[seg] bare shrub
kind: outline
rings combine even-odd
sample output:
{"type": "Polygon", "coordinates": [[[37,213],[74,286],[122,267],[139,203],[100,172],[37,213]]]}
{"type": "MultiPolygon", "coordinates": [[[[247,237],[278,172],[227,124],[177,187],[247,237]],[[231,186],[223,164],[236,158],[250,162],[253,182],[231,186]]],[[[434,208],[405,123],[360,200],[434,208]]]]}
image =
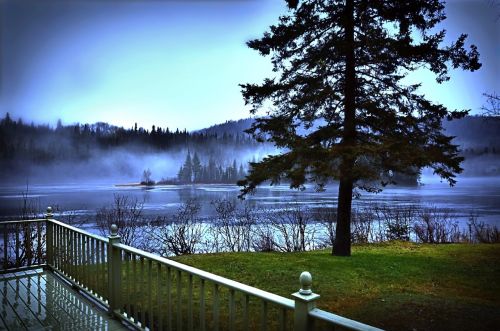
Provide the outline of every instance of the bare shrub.
{"type": "Polygon", "coordinates": [[[377,205],[373,207],[373,214],[378,220],[379,224],[383,227],[385,236],[381,240],[395,240],[410,241],[411,227],[416,216],[416,212],[417,210],[415,206],[405,206],[396,208],[385,205],[377,205]]]}
{"type": "Polygon", "coordinates": [[[303,208],[298,204],[293,205],[287,205],[284,209],[274,213],[270,219],[270,224],[274,234],[274,246],[276,250],[284,252],[304,251],[307,249],[312,249],[314,246],[314,235],[315,231],[307,227],[310,222],[310,213],[307,208],[303,208]]]}
{"type": "Polygon", "coordinates": [[[322,225],[325,230],[326,235],[319,238],[318,246],[323,247],[330,247],[334,245],[335,239],[335,232],[337,216],[337,212],[336,208],[320,208],[315,210],[312,216],[316,221],[317,223],[322,225]]]}
{"type": "Polygon", "coordinates": [[[268,222],[262,222],[257,225],[254,229],[252,237],[252,247],[254,251],[261,252],[271,252],[276,250],[274,244],[274,236],[273,231],[271,227],[268,222]]]}
{"type": "Polygon", "coordinates": [[[132,198],[123,195],[115,194],[113,204],[107,207],[103,207],[98,210],[96,214],[96,225],[102,235],[105,236],[109,235],[110,228],[112,224],[116,224],[118,228],[118,234],[121,238],[121,242],[127,245],[135,246],[142,243],[141,236],[141,227],[145,224],[142,220],[143,202],[139,202],[136,198],[132,198]]]}
{"type": "Polygon", "coordinates": [[[258,221],[258,217],[255,208],[251,206],[248,202],[245,202],[242,209],[237,210],[237,216],[236,227],[238,228],[237,233],[238,231],[237,247],[238,251],[250,251],[252,247],[252,239],[253,229],[258,221]]]}
{"type": "MultiPolygon", "coordinates": [[[[0,245],[0,266],[6,268],[28,266],[38,263],[40,264],[45,257],[45,243],[46,237],[45,233],[46,229],[45,224],[40,222],[27,223],[18,223],[2,226],[2,245],[0,245]]],[[[17,220],[32,220],[42,217],[40,199],[29,198],[29,188],[27,185],[26,191],[22,192],[22,202],[18,214],[17,220]]]]}
{"type": "Polygon", "coordinates": [[[439,243],[456,242],[460,241],[461,236],[457,221],[453,221],[454,216],[447,210],[439,210],[435,207],[431,208],[425,208],[420,210],[417,218],[414,222],[413,227],[417,240],[424,243],[439,243]]]}
{"type": "Polygon", "coordinates": [[[244,204],[242,209],[238,209],[235,201],[224,199],[211,201],[216,213],[216,218],[212,224],[210,229],[212,242],[212,246],[217,251],[221,250],[233,252],[249,251],[251,247],[251,238],[252,228],[256,221],[256,217],[254,209],[247,203],[244,204]]]}
{"type": "Polygon", "coordinates": [[[351,241],[354,243],[367,243],[374,237],[373,233],[374,229],[373,222],[373,216],[372,212],[368,209],[355,209],[352,214],[351,227],[351,241]]]}
{"type": "Polygon", "coordinates": [[[469,218],[469,228],[472,229],[472,240],[481,243],[500,243],[500,229],[495,225],[490,225],[483,222],[478,221],[477,215],[471,215],[469,218]]]}
{"type": "Polygon", "coordinates": [[[204,235],[204,228],[198,217],[200,206],[196,200],[188,200],[179,207],[177,211],[170,220],[166,217],[157,217],[153,225],[148,226],[148,249],[162,256],[194,254],[199,252],[204,235]]]}

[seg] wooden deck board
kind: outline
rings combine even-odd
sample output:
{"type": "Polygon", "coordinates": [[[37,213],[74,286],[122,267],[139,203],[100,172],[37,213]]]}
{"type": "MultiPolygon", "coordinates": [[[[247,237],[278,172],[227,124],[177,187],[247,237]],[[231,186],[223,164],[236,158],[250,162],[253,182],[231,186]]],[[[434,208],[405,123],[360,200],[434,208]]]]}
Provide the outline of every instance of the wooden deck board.
{"type": "Polygon", "coordinates": [[[0,275],[0,294],[2,303],[0,309],[0,330],[106,330],[110,331],[127,329],[121,323],[108,317],[107,313],[98,308],[90,301],[79,294],[51,273],[40,269],[0,275]]]}

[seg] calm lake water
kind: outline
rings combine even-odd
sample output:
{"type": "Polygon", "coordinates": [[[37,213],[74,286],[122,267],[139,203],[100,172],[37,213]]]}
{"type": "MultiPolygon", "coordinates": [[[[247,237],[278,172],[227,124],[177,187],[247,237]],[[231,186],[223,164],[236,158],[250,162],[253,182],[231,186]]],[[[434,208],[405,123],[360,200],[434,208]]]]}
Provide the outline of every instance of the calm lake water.
{"type": "MultiPolygon", "coordinates": [[[[88,219],[92,224],[92,217],[98,208],[112,204],[115,194],[126,195],[144,202],[144,215],[166,215],[174,213],[180,204],[190,199],[197,199],[201,204],[201,217],[209,217],[215,214],[211,202],[218,199],[237,199],[239,187],[232,185],[198,185],[164,186],[147,189],[140,187],[118,187],[111,183],[77,183],[56,185],[30,185],[27,194],[28,198],[42,210],[47,206],[58,206],[61,210],[73,212],[88,219]]],[[[460,221],[465,222],[472,213],[479,216],[479,220],[500,226],[500,177],[476,178],[460,178],[456,186],[452,187],[433,178],[424,178],[422,187],[391,187],[378,194],[362,193],[359,199],[354,200],[354,205],[360,207],[375,203],[396,206],[410,205],[445,208],[456,214],[460,221]]],[[[247,198],[248,203],[260,208],[279,209],[290,203],[298,203],[311,208],[336,206],[337,189],[335,185],[328,186],[325,192],[318,193],[310,186],[304,191],[290,190],[287,185],[273,187],[265,186],[258,189],[256,194],[247,198]]],[[[23,195],[26,191],[26,185],[0,186],[0,217],[4,219],[18,214],[23,202],[23,195]]]]}

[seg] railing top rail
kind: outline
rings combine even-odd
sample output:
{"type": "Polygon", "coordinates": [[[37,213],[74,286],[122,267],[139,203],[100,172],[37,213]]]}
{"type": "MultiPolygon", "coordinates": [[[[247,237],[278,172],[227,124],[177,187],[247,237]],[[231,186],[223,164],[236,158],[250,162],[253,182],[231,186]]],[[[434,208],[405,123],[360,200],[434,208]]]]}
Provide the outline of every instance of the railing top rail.
{"type": "Polygon", "coordinates": [[[346,318],[340,316],[317,308],[315,308],[309,312],[309,316],[321,320],[331,323],[337,326],[341,326],[343,328],[348,330],[365,331],[382,331],[384,330],[368,325],[346,318]]]}
{"type": "Polygon", "coordinates": [[[116,244],[113,246],[127,252],[141,256],[191,274],[218,284],[259,298],[278,305],[284,308],[290,309],[294,309],[295,304],[293,300],[265,291],[225,278],[190,266],[149,253],[123,244],[116,244]]]}
{"type": "Polygon", "coordinates": [[[47,221],[48,221],[59,226],[64,227],[73,231],[79,233],[97,240],[102,241],[107,243],[108,241],[108,239],[107,238],[96,235],[72,226],[56,220],[54,219],[47,219],[47,221]]]}
{"type": "Polygon", "coordinates": [[[32,219],[22,220],[4,221],[0,221],[0,225],[18,224],[23,223],[29,223],[44,222],[47,220],[45,219],[41,218],[43,219],[32,219]]]}

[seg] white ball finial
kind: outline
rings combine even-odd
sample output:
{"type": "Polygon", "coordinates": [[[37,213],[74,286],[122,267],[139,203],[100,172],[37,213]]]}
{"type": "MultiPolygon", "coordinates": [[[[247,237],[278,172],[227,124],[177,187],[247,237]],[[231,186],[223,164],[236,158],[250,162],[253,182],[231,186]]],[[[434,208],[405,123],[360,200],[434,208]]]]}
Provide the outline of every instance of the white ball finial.
{"type": "Polygon", "coordinates": [[[116,224],[112,224],[110,230],[111,230],[111,234],[112,236],[116,236],[118,233],[118,228],[116,224]]]}
{"type": "Polygon", "coordinates": [[[303,295],[308,295],[312,294],[311,286],[312,284],[312,277],[310,273],[306,271],[302,272],[299,278],[299,279],[301,286],[299,293],[303,295]]]}
{"type": "Polygon", "coordinates": [[[52,211],[53,211],[52,207],[48,206],[46,210],[46,214],[45,215],[46,219],[49,219],[53,217],[52,211]]]}

